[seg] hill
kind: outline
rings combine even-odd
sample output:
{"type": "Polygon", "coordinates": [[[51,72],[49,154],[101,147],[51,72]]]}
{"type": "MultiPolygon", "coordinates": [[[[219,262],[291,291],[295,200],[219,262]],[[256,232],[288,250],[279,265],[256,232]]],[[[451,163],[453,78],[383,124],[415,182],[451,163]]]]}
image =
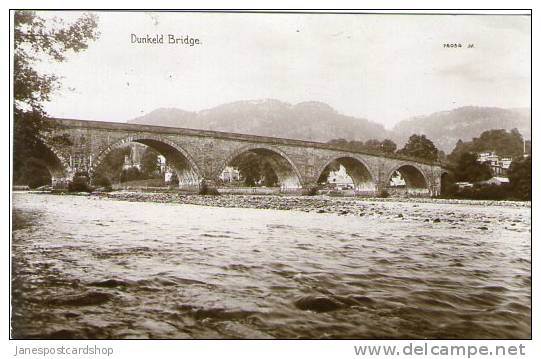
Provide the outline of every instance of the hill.
{"type": "Polygon", "coordinates": [[[530,108],[517,108],[507,109],[492,107],[462,107],[448,111],[438,112],[425,116],[417,116],[397,123],[391,131],[385,129],[383,125],[361,118],[343,115],[323,102],[302,102],[294,105],[273,99],[266,100],[240,101],[225,104],[197,112],[191,112],[173,108],[161,108],[129,121],[131,123],[200,129],[278,137],[325,142],[334,139],[365,141],[371,139],[383,140],[389,138],[396,142],[400,149],[412,134],[425,134],[440,149],[450,154],[458,140],[469,141],[484,131],[492,129],[503,129],[510,130],[516,127],[526,139],[531,139],[531,128],[530,124],[531,112],[530,108]]]}
{"type": "Polygon", "coordinates": [[[127,122],[133,123],[201,129],[278,137],[325,142],[332,139],[341,138],[352,140],[383,139],[391,135],[382,125],[365,119],[342,115],[325,103],[317,102],[302,102],[294,105],[276,100],[262,100],[258,101],[241,101],[220,105],[207,110],[196,112],[190,112],[172,108],[161,108],[127,122]]]}
{"type": "Polygon", "coordinates": [[[470,106],[458,108],[450,111],[439,112],[426,116],[419,116],[399,122],[393,129],[394,136],[393,138],[400,146],[407,141],[408,137],[413,133],[425,134],[440,149],[448,153],[454,149],[456,143],[460,138],[464,141],[470,141],[472,138],[477,137],[484,131],[492,129],[503,129],[510,130],[516,127],[524,138],[531,139],[531,110],[527,108],[521,108],[507,109],[492,107],[477,107],[470,106]]]}

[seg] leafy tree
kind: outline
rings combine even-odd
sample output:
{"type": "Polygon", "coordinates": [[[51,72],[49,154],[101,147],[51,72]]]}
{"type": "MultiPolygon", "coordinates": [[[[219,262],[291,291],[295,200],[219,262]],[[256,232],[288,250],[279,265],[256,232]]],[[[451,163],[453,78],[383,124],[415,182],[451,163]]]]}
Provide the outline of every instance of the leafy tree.
{"type": "Polygon", "coordinates": [[[528,158],[516,159],[513,161],[509,170],[508,175],[512,189],[514,194],[518,199],[525,200],[531,200],[532,182],[532,166],[531,157],[526,157],[528,158]]]}
{"type": "MultiPolygon", "coordinates": [[[[43,108],[43,103],[50,101],[51,94],[60,87],[59,78],[55,75],[41,73],[37,71],[36,64],[42,61],[51,61],[64,62],[69,52],[78,52],[87,48],[89,41],[97,39],[99,35],[97,31],[97,19],[96,15],[86,13],[73,23],[68,24],[58,18],[47,19],[39,16],[33,11],[19,10],[14,13],[14,73],[13,84],[14,102],[13,106],[14,122],[14,140],[13,144],[14,168],[14,177],[21,175],[20,169],[24,166],[25,161],[33,157],[40,158],[42,141],[42,134],[52,130],[52,126],[46,119],[47,115],[43,108]]],[[[66,145],[67,137],[58,137],[50,140],[66,145]]]]}
{"type": "Polygon", "coordinates": [[[476,182],[486,180],[492,177],[491,171],[489,166],[485,163],[479,163],[477,160],[477,154],[467,152],[462,154],[457,163],[454,172],[454,176],[457,181],[476,182]]]}
{"type": "Polygon", "coordinates": [[[149,177],[155,177],[159,170],[158,161],[158,153],[149,147],[144,150],[141,160],[141,171],[144,176],[149,177]]]}
{"type": "Polygon", "coordinates": [[[372,151],[377,152],[382,151],[382,144],[379,140],[375,139],[370,139],[366,141],[365,142],[363,148],[363,149],[372,151]]]}
{"type": "Polygon", "coordinates": [[[396,153],[421,159],[424,159],[432,161],[436,161],[438,158],[438,150],[435,146],[432,141],[428,139],[425,135],[421,135],[413,134],[403,148],[396,153]]]}
{"type": "Polygon", "coordinates": [[[93,188],[89,186],[89,178],[88,173],[84,172],[77,172],[74,176],[73,180],[68,186],[68,190],[71,192],[92,192],[93,188]]]}
{"type": "Polygon", "coordinates": [[[107,178],[112,182],[120,182],[123,169],[124,160],[126,155],[130,155],[131,151],[131,147],[122,147],[111,150],[105,157],[102,161],[99,166],[96,170],[94,174],[94,179],[103,177],[107,178]]]}
{"type": "Polygon", "coordinates": [[[33,158],[29,158],[20,168],[20,179],[14,179],[14,182],[18,184],[18,181],[25,180],[19,184],[25,184],[32,188],[36,188],[41,186],[51,184],[51,176],[47,168],[43,164],[43,163],[33,158]]]}
{"type": "Polygon", "coordinates": [[[176,172],[173,172],[169,181],[168,182],[169,186],[170,185],[178,186],[179,184],[179,180],[178,176],[176,172]]]}
{"type": "Polygon", "coordinates": [[[274,170],[271,165],[267,162],[264,162],[261,166],[261,177],[265,186],[270,187],[277,185],[278,181],[278,178],[274,170]]]}
{"type": "Polygon", "coordinates": [[[233,166],[238,168],[240,173],[244,177],[244,181],[246,186],[255,186],[255,183],[259,180],[261,176],[260,171],[260,163],[259,156],[254,153],[245,153],[235,159],[232,163],[233,166]]]}
{"type": "Polygon", "coordinates": [[[396,143],[389,139],[385,139],[381,144],[381,148],[383,152],[388,153],[393,153],[396,151],[397,147],[396,143]]]}
{"type": "Polygon", "coordinates": [[[244,179],[244,184],[251,187],[255,186],[257,182],[262,181],[265,186],[275,186],[278,182],[277,175],[269,162],[262,159],[260,155],[253,153],[245,153],[235,159],[231,164],[233,166],[237,168],[244,179]]]}
{"type": "Polygon", "coordinates": [[[136,167],[131,167],[122,171],[120,177],[120,182],[126,182],[130,181],[139,180],[143,178],[141,171],[136,167]]]}
{"type": "MultiPolygon", "coordinates": [[[[479,153],[482,152],[493,151],[500,156],[508,156],[514,158],[521,157],[524,150],[524,146],[523,137],[517,129],[513,129],[509,132],[503,129],[493,129],[481,133],[480,137],[471,139],[473,141],[465,142],[459,140],[454,149],[449,156],[449,158],[452,162],[456,162],[464,152],[470,152],[479,153]]],[[[529,148],[527,140],[526,146],[528,151],[529,148]]]]}

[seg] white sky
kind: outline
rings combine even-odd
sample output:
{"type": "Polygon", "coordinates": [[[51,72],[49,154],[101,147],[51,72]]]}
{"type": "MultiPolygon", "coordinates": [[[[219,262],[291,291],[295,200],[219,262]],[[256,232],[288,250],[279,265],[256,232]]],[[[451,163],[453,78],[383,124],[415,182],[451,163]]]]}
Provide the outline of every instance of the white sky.
{"type": "MultiPolygon", "coordinates": [[[[321,101],[327,103],[343,114],[366,118],[389,127],[406,118],[464,106],[530,107],[530,16],[478,15],[474,16],[408,15],[246,14],[152,13],[101,12],[99,16],[100,38],[85,51],[72,56],[64,63],[42,63],[41,69],[62,76],[63,87],[45,107],[52,116],[91,120],[123,122],[161,107],[172,107],[195,111],[234,101],[272,98],[295,104],[304,101],[321,101]],[[202,46],[131,44],[131,33],[141,36],[159,34],[189,35],[200,39],[202,46]],[[475,49],[445,49],[443,43],[474,44],[475,49]]],[[[57,16],[70,19],[78,14],[57,12],[57,16]]]]}

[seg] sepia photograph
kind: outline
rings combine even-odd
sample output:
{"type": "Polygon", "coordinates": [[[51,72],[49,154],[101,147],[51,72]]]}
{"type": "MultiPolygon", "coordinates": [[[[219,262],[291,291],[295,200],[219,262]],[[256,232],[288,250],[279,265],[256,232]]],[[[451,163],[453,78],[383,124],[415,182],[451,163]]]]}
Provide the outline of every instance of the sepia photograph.
{"type": "MultiPolygon", "coordinates": [[[[10,10],[10,278],[10,339],[405,339],[532,339],[532,13],[377,12],[271,11],[152,11],[10,10]]],[[[87,354],[109,355],[109,347],[85,345],[87,354]]],[[[351,355],[372,354],[373,347],[358,346],[351,355]]],[[[493,355],[513,355],[513,346],[503,346],[493,355]]],[[[29,355],[19,342],[14,356],[29,355]]]]}

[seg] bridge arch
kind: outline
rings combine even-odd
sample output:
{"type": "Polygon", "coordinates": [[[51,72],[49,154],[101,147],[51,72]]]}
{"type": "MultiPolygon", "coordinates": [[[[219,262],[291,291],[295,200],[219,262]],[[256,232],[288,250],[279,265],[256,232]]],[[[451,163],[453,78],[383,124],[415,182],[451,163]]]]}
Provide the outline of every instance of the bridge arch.
{"type": "Polygon", "coordinates": [[[262,161],[267,161],[277,176],[281,189],[285,190],[290,189],[298,189],[302,188],[302,177],[297,167],[288,155],[278,148],[269,145],[261,144],[253,144],[251,145],[244,146],[232,152],[219,167],[219,171],[214,175],[217,177],[221,174],[223,170],[241,156],[248,153],[254,153],[262,157],[262,161]]]}
{"type": "Polygon", "coordinates": [[[376,189],[376,183],[375,178],[377,178],[367,163],[361,157],[350,155],[337,155],[326,162],[316,171],[318,178],[316,183],[320,183],[327,178],[331,170],[337,170],[340,166],[344,167],[348,176],[352,179],[355,191],[359,191],[374,192],[376,189]]]}
{"type": "Polygon", "coordinates": [[[153,149],[165,157],[167,163],[177,174],[179,181],[179,187],[187,189],[197,189],[203,176],[200,169],[189,153],[176,143],[166,138],[149,134],[144,135],[133,135],[125,137],[115,142],[100,152],[92,162],[92,171],[98,168],[105,158],[112,150],[120,148],[132,142],[143,144],[153,149]]]}
{"type": "Polygon", "coordinates": [[[429,178],[423,169],[414,163],[402,163],[402,164],[395,166],[388,174],[385,179],[385,183],[392,189],[390,185],[393,175],[397,172],[401,175],[405,183],[405,191],[416,191],[422,194],[426,193],[430,193],[430,185],[429,178]]]}
{"type": "Polygon", "coordinates": [[[69,162],[68,157],[53,144],[45,138],[37,144],[38,148],[36,152],[40,156],[34,156],[27,159],[27,164],[31,166],[42,168],[48,172],[50,179],[50,184],[54,186],[60,186],[67,185],[67,177],[69,173],[69,162]]]}

